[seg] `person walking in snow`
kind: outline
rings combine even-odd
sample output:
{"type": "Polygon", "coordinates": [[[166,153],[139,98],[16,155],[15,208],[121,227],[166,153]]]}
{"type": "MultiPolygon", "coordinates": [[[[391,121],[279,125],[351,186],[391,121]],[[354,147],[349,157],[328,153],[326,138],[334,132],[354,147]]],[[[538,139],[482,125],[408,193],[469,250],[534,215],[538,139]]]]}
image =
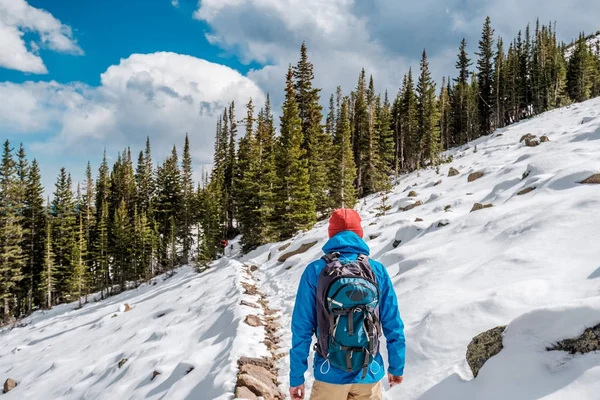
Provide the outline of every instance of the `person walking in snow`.
{"type": "Polygon", "coordinates": [[[308,368],[308,358],[313,335],[317,338],[314,360],[314,372],[315,382],[312,389],[311,400],[344,400],[349,399],[382,400],[382,380],[385,375],[383,360],[379,351],[380,337],[382,333],[386,336],[389,366],[387,375],[390,386],[402,383],[405,359],[405,341],[404,330],[393,285],[385,267],[381,264],[369,259],[370,247],[362,240],[363,232],[360,215],[353,209],[339,209],[334,212],[329,221],[328,233],[330,238],[323,248],[325,255],[307,266],[299,283],[292,319],[292,348],[290,352],[290,395],[293,400],[301,400],[305,398],[304,374],[308,368]]]}

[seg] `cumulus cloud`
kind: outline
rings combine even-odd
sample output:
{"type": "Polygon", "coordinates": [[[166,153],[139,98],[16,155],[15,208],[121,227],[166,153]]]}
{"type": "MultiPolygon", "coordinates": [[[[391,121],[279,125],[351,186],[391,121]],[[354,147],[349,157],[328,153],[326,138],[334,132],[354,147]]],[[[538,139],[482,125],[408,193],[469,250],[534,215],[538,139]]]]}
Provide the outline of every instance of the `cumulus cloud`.
{"type": "Polygon", "coordinates": [[[538,16],[543,23],[558,20],[559,39],[570,41],[582,30],[590,32],[600,29],[596,18],[600,13],[600,3],[595,0],[576,0],[570,3],[559,0],[492,0],[484,2],[473,0],[447,0],[442,4],[437,0],[421,0],[414,2],[402,2],[394,0],[200,0],[194,18],[204,21],[213,29],[206,36],[212,43],[235,52],[246,62],[254,61],[269,65],[248,74],[268,91],[281,91],[284,74],[288,64],[296,62],[300,43],[305,40],[309,48],[309,56],[315,65],[316,83],[324,89],[325,95],[333,92],[339,83],[347,92],[355,86],[358,73],[362,67],[374,75],[377,90],[396,90],[409,66],[417,69],[423,48],[427,48],[431,68],[436,80],[447,74],[453,75],[457,50],[461,39],[466,36],[471,54],[475,50],[485,16],[490,15],[497,35],[511,39],[529,22],[534,23],[538,16]]]}
{"type": "Polygon", "coordinates": [[[82,55],[83,51],[78,45],[69,26],[63,24],[48,12],[31,6],[24,0],[0,0],[0,67],[38,74],[49,73],[41,57],[37,54],[40,47],[64,53],[82,55]],[[30,42],[28,49],[23,36],[29,32],[37,34],[40,40],[30,42]]]}
{"type": "Polygon", "coordinates": [[[164,159],[175,143],[181,148],[185,134],[189,133],[194,159],[197,164],[211,164],[216,120],[232,100],[237,103],[239,120],[243,115],[243,107],[251,96],[258,106],[263,105],[266,97],[254,82],[231,68],[189,56],[164,52],[149,54],[134,54],[107,69],[101,76],[101,86],[93,87],[79,83],[63,85],[55,82],[0,83],[0,98],[11,98],[10,102],[0,102],[0,132],[17,132],[21,135],[42,135],[44,140],[35,140],[28,146],[35,155],[42,153],[56,161],[74,156],[86,156],[96,162],[102,148],[113,154],[129,145],[134,151],[142,149],[146,137],[150,136],[156,160],[164,159]]]}

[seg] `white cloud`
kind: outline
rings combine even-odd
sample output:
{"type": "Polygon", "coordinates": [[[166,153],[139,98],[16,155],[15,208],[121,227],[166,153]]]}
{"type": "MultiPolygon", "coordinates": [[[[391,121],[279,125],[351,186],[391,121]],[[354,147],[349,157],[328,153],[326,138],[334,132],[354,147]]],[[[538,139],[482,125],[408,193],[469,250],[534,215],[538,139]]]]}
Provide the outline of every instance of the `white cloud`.
{"type": "Polygon", "coordinates": [[[171,3],[174,7],[178,8],[180,6],[179,1],[180,0],[172,0],[171,3]]]}
{"type": "Polygon", "coordinates": [[[82,55],[83,51],[78,45],[69,26],[63,24],[48,12],[31,6],[24,0],[0,0],[0,67],[38,74],[48,73],[47,69],[38,53],[39,47],[71,54],[82,55]],[[28,49],[23,37],[26,32],[36,33],[39,37],[39,42],[31,42],[28,49]]]}
{"type": "Polygon", "coordinates": [[[288,64],[297,62],[300,43],[306,40],[309,50],[309,56],[315,65],[316,84],[323,88],[325,98],[341,83],[346,93],[355,86],[358,73],[362,67],[374,75],[377,90],[389,89],[395,93],[410,65],[417,70],[423,48],[427,48],[431,68],[436,79],[440,82],[443,75],[455,75],[454,67],[458,46],[462,38],[466,37],[473,58],[484,19],[489,14],[497,34],[510,39],[530,21],[533,25],[538,15],[543,23],[558,20],[559,39],[570,41],[581,29],[590,32],[600,29],[596,18],[600,13],[600,2],[593,0],[577,0],[571,3],[560,0],[492,0],[484,2],[473,0],[446,0],[442,6],[438,0],[420,0],[416,2],[404,2],[392,0],[201,0],[193,17],[209,24],[212,29],[206,36],[210,42],[237,53],[244,62],[257,62],[269,65],[248,74],[264,88],[277,96],[281,96],[284,74],[288,64]]]}
{"type": "Polygon", "coordinates": [[[254,82],[231,68],[186,55],[162,52],[150,54],[134,54],[106,70],[101,76],[101,86],[93,87],[78,83],[64,85],[53,82],[0,83],[0,98],[10,98],[11,102],[0,102],[0,132],[15,132],[27,141],[27,147],[34,157],[43,154],[53,177],[58,170],[56,164],[61,164],[75,157],[90,159],[97,164],[102,148],[107,148],[108,154],[112,155],[129,145],[134,152],[142,150],[146,136],[150,136],[155,160],[163,160],[175,143],[181,150],[185,134],[189,133],[195,164],[211,164],[216,121],[219,115],[233,100],[238,108],[237,118],[241,120],[244,112],[243,107],[251,96],[258,106],[264,105],[265,95],[254,82]],[[37,140],[40,133],[43,139],[37,140]]]}

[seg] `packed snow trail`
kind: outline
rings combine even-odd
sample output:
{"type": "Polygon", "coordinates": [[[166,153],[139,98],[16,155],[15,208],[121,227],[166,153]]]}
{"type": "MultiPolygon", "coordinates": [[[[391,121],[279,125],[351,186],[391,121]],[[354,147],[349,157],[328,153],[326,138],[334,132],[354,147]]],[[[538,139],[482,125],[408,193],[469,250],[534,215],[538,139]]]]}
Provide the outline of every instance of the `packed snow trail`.
{"type": "MultiPolygon", "coordinates": [[[[381,196],[366,197],[357,207],[364,219],[365,238],[371,249],[371,256],[386,265],[397,293],[407,339],[407,360],[404,384],[385,392],[386,399],[422,400],[532,400],[597,400],[600,392],[600,358],[598,353],[571,356],[561,351],[546,352],[546,348],[560,340],[573,337],[600,323],[600,185],[579,183],[600,172],[600,98],[549,112],[512,126],[447,153],[454,161],[440,166],[403,176],[389,196],[390,213],[377,217],[381,196]],[[465,360],[466,347],[475,335],[501,325],[507,325],[503,350],[487,362],[474,380],[465,360]],[[530,148],[520,140],[525,134],[546,135],[549,141],[530,148]],[[475,171],[484,175],[470,183],[467,177],[475,171]],[[475,203],[494,206],[472,212],[475,203]],[[459,175],[448,177],[450,167],[457,169],[459,175]],[[400,210],[422,202],[406,212],[400,210]]],[[[260,266],[253,274],[258,281],[257,288],[268,297],[270,307],[281,310],[280,354],[285,354],[291,345],[290,321],[299,279],[306,265],[322,255],[320,248],[327,241],[327,221],[287,241],[263,246],[237,261],[223,257],[206,272],[198,275],[191,267],[180,268],[172,278],[142,287],[76,310],[76,305],[66,305],[28,318],[26,327],[0,330],[0,379],[13,378],[20,384],[2,399],[230,399],[234,393],[239,357],[270,357],[263,326],[251,327],[243,322],[256,309],[240,305],[242,300],[256,302],[260,298],[244,294],[244,263],[260,266]],[[117,311],[125,302],[134,307],[127,313],[117,311]]],[[[289,358],[279,359],[280,389],[287,393],[289,358]]],[[[306,377],[309,389],[313,379],[310,370],[306,377]]]]}

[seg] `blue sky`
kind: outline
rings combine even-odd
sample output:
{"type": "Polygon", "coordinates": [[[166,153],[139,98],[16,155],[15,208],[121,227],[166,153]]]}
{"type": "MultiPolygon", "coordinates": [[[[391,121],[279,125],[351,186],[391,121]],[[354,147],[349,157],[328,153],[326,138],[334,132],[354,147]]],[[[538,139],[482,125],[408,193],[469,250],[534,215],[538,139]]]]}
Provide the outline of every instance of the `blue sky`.
{"type": "Polygon", "coordinates": [[[211,30],[205,22],[197,20],[191,17],[197,6],[197,1],[179,0],[179,7],[174,7],[169,0],[76,0],[28,0],[31,6],[47,10],[64,24],[71,26],[79,45],[85,52],[84,56],[74,56],[41,49],[40,53],[50,74],[40,75],[23,73],[19,71],[0,68],[0,81],[22,82],[28,80],[55,80],[61,83],[80,81],[92,85],[99,85],[101,73],[121,59],[135,53],[152,53],[158,51],[168,51],[189,55],[230,66],[245,74],[252,67],[260,67],[257,65],[241,63],[233,53],[222,50],[206,41],[205,33],[211,30]]]}
{"type": "Polygon", "coordinates": [[[0,0],[0,139],[24,143],[30,158],[36,157],[41,164],[44,183],[50,190],[61,166],[65,166],[77,180],[82,178],[88,159],[96,171],[104,148],[111,160],[128,145],[135,155],[143,146],[146,137],[150,135],[155,161],[162,161],[174,144],[181,148],[185,134],[189,133],[198,180],[201,167],[211,164],[216,118],[230,102],[235,101],[240,120],[249,97],[260,107],[269,92],[277,111],[282,101],[285,72],[289,64],[297,62],[300,44],[306,40],[310,59],[315,65],[315,84],[322,88],[323,104],[339,84],[347,94],[355,86],[358,74],[363,67],[374,76],[377,91],[389,90],[394,96],[409,67],[417,68],[422,49],[427,48],[434,77],[439,80],[445,75],[453,75],[458,43],[465,36],[472,58],[485,16],[490,15],[496,36],[511,40],[527,23],[557,21],[559,40],[571,41],[580,31],[594,32],[600,29],[600,2],[593,0],[430,0],[409,1],[387,0],[84,0],[0,0]]]}

